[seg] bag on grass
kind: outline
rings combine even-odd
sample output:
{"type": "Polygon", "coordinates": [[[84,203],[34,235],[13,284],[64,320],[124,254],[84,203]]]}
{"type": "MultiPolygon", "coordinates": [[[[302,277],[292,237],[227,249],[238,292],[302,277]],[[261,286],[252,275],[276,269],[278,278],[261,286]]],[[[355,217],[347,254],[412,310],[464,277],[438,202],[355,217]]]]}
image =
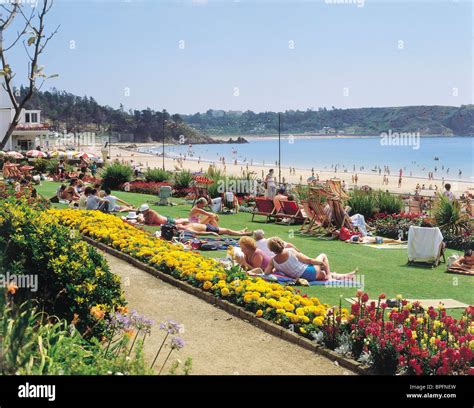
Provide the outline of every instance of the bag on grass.
{"type": "Polygon", "coordinates": [[[176,226],[168,223],[161,226],[161,238],[168,241],[172,241],[174,237],[178,235],[178,230],[176,226]]]}

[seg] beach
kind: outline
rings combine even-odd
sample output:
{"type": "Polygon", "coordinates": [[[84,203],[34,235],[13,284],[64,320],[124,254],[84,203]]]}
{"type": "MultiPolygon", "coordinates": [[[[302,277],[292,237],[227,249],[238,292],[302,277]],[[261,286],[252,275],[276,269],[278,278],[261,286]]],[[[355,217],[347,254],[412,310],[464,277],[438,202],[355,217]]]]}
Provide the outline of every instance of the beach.
{"type": "MultiPolygon", "coordinates": [[[[356,174],[358,178],[357,187],[367,185],[374,189],[381,189],[396,193],[409,193],[414,194],[417,185],[421,186],[425,185],[425,189],[421,191],[419,195],[431,196],[435,194],[434,186],[438,185],[438,191],[443,191],[441,179],[430,180],[424,177],[403,175],[401,187],[398,187],[399,172],[394,172],[388,176],[388,184],[383,184],[383,174],[367,171],[352,171],[348,168],[344,171],[322,170],[315,168],[315,174],[322,181],[335,178],[345,182],[347,190],[355,187],[351,177],[356,174]],[[429,189],[431,183],[433,190],[429,189]]],[[[155,154],[139,152],[137,148],[156,146],[156,143],[150,144],[137,144],[135,148],[129,148],[130,143],[117,143],[110,148],[111,159],[134,165],[139,165],[142,171],[148,168],[163,168],[163,158],[155,154]]],[[[165,157],[165,169],[173,171],[185,169],[195,172],[206,172],[210,164],[229,175],[240,176],[247,170],[247,165],[230,163],[224,164],[218,160],[210,162],[187,158],[180,160],[175,157],[165,157]]],[[[289,166],[281,166],[281,182],[296,184],[307,184],[307,179],[312,176],[311,168],[296,168],[295,174],[290,174],[289,166]]],[[[458,197],[467,191],[474,192],[474,183],[465,180],[460,181],[445,179],[451,184],[453,193],[458,197]]],[[[274,168],[278,180],[278,168],[274,165],[248,164],[248,171],[253,172],[257,178],[261,178],[268,173],[269,169],[274,168]]],[[[100,155],[100,147],[90,148],[93,153],[100,155]]],[[[348,162],[346,167],[351,166],[348,162]]]]}

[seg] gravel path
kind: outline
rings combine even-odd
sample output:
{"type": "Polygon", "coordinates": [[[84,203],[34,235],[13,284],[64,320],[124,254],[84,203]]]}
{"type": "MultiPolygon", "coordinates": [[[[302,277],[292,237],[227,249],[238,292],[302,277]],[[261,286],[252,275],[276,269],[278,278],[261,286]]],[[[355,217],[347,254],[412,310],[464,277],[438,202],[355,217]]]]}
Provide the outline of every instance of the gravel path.
{"type": "MultiPolygon", "coordinates": [[[[295,375],[299,374],[316,375],[352,375],[350,371],[335,364],[328,359],[266,333],[260,329],[226,312],[176,288],[123,261],[108,254],[104,254],[109,263],[112,272],[121,276],[129,309],[156,321],[154,329],[145,347],[145,359],[151,361],[163,338],[163,332],[157,329],[158,323],[169,318],[184,324],[185,332],[182,336],[186,342],[185,348],[172,355],[184,362],[188,356],[192,358],[192,374],[211,375],[275,375],[284,374],[295,375]]],[[[166,353],[161,352],[163,360],[166,353]]],[[[163,361],[158,359],[157,366],[163,361]]]]}

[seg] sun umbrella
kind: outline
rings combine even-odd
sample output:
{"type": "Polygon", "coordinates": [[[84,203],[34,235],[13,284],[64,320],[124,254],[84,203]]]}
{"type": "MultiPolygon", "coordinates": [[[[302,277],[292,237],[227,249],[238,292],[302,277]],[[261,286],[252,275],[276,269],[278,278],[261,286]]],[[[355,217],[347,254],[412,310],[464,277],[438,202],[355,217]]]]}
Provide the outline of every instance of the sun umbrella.
{"type": "Polygon", "coordinates": [[[82,158],[87,159],[96,159],[97,157],[96,155],[91,153],[85,152],[86,153],[81,153],[76,156],[82,158]]]}
{"type": "Polygon", "coordinates": [[[26,153],[27,158],[28,157],[33,158],[44,158],[48,157],[47,153],[37,150],[31,150],[26,153]]]}
{"type": "Polygon", "coordinates": [[[15,159],[22,159],[24,158],[23,154],[20,153],[16,151],[10,151],[6,153],[6,156],[15,159]]]}

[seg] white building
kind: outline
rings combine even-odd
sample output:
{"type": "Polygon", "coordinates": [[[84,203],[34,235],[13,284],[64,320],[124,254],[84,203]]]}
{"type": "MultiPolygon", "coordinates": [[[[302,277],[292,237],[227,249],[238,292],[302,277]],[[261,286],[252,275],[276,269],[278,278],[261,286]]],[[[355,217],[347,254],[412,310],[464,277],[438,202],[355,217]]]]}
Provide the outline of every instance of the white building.
{"type": "MultiPolygon", "coordinates": [[[[43,141],[49,139],[49,127],[41,122],[41,110],[23,110],[20,119],[19,123],[5,146],[4,150],[8,151],[10,150],[25,151],[33,149],[38,146],[43,145],[43,141]]],[[[7,131],[13,119],[15,112],[10,99],[7,93],[0,83],[0,137],[3,138],[7,131]]]]}

